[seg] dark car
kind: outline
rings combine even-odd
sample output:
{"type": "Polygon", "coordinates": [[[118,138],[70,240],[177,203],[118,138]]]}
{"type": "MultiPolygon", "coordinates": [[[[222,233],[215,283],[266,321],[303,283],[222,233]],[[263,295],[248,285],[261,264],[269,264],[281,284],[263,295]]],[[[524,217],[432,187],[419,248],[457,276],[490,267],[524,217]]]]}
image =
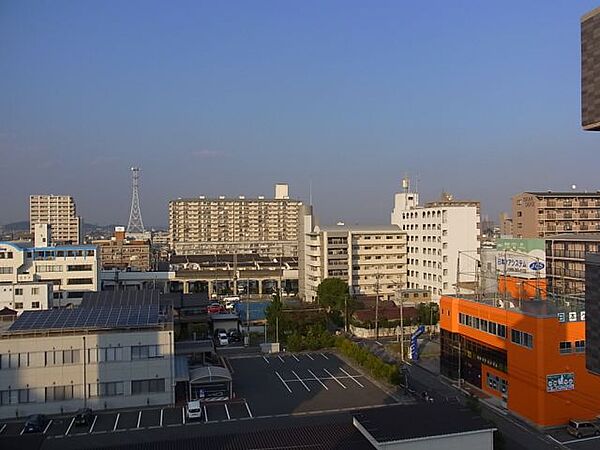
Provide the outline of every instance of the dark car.
{"type": "Polygon", "coordinates": [[[82,408],[77,411],[74,417],[74,425],[79,426],[86,425],[86,426],[91,424],[93,420],[94,416],[92,410],[89,408],[82,408]]]}
{"type": "Polygon", "coordinates": [[[229,329],[227,333],[230,342],[241,342],[242,338],[241,333],[236,329],[229,329]]]}
{"type": "Polygon", "coordinates": [[[43,432],[48,422],[48,420],[45,415],[39,414],[35,414],[37,415],[32,415],[28,417],[23,430],[24,433],[34,433],[43,432]]]}

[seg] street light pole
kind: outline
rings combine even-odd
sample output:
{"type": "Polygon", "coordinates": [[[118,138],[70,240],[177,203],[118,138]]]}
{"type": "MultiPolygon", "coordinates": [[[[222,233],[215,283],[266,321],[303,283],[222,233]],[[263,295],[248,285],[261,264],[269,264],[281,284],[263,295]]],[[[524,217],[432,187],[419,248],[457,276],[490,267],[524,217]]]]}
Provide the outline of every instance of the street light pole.
{"type": "Polygon", "coordinates": [[[401,295],[400,298],[400,330],[401,340],[400,344],[401,356],[401,362],[404,362],[404,334],[403,313],[403,300],[401,295]]]}
{"type": "Polygon", "coordinates": [[[376,277],[376,298],[375,319],[375,327],[376,339],[379,339],[379,289],[380,291],[379,280],[380,276],[379,272],[377,272],[376,277]]]}

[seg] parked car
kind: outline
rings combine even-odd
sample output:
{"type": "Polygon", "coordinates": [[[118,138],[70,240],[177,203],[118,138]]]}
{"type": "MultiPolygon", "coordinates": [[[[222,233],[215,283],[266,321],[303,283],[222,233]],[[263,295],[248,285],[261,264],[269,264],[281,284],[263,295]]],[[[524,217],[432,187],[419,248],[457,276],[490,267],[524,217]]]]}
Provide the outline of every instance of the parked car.
{"type": "Polygon", "coordinates": [[[209,314],[213,314],[222,312],[223,308],[219,303],[212,303],[207,307],[207,311],[209,314]]]}
{"type": "Polygon", "coordinates": [[[195,400],[188,402],[186,406],[186,415],[189,420],[198,420],[202,418],[202,408],[200,402],[201,401],[195,400]]]}
{"type": "Polygon", "coordinates": [[[568,424],[567,429],[568,433],[578,438],[600,435],[600,428],[593,423],[589,421],[585,420],[570,420],[568,424]]]}
{"type": "Polygon", "coordinates": [[[242,337],[240,332],[236,329],[229,329],[227,333],[228,339],[229,337],[229,342],[238,343],[242,341],[242,337]]]}
{"type": "Polygon", "coordinates": [[[94,417],[92,410],[89,408],[80,408],[76,413],[74,417],[74,426],[90,425],[93,421],[94,417]]]}
{"type": "Polygon", "coordinates": [[[227,335],[228,334],[223,331],[223,332],[218,333],[217,337],[217,341],[220,346],[225,346],[229,344],[229,340],[227,335]]]}
{"type": "Polygon", "coordinates": [[[48,420],[45,415],[40,414],[36,414],[28,417],[24,427],[23,433],[34,433],[43,432],[48,422],[48,420]]]}

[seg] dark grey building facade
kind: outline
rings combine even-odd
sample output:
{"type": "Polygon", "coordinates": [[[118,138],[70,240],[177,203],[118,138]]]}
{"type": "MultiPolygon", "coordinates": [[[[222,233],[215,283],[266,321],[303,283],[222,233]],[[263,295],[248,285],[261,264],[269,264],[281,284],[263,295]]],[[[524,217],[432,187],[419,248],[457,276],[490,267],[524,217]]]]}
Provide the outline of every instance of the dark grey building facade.
{"type": "Polygon", "coordinates": [[[586,335],[586,368],[591,372],[600,375],[600,253],[590,253],[586,255],[585,264],[585,288],[586,335]]]}
{"type": "Polygon", "coordinates": [[[582,126],[584,130],[593,131],[600,131],[600,8],[597,8],[592,11],[584,15],[581,19],[581,54],[582,66],[581,71],[582,77],[581,81],[582,101],[582,126]]]}

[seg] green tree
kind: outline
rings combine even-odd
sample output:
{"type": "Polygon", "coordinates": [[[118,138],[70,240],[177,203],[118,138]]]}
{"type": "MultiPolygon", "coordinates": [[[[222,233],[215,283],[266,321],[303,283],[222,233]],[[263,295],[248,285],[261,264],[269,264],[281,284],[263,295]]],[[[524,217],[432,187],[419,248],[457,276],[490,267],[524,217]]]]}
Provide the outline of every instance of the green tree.
{"type": "Polygon", "coordinates": [[[318,287],[317,293],[319,304],[329,310],[335,310],[343,313],[345,308],[345,302],[349,299],[348,284],[339,278],[327,278],[320,283],[318,287]]]}
{"type": "Polygon", "coordinates": [[[438,323],[439,319],[439,308],[437,304],[433,302],[428,303],[420,303],[417,307],[417,315],[419,323],[425,325],[434,325],[438,323]]]}

